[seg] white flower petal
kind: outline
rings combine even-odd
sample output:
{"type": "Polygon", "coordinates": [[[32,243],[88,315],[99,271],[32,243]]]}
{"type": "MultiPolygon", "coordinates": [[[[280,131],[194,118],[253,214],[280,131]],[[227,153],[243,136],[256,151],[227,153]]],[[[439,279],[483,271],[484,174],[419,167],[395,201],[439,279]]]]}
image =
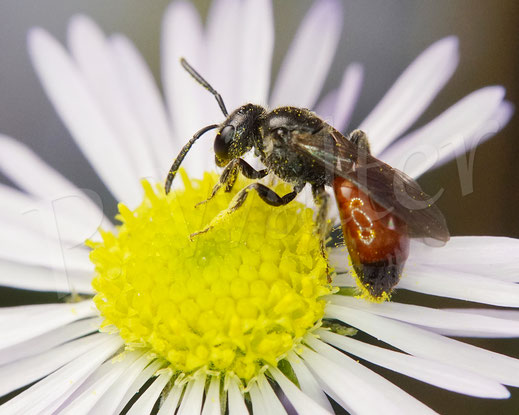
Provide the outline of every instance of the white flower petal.
{"type": "Polygon", "coordinates": [[[152,74],[149,68],[139,52],[135,47],[125,36],[115,35],[110,38],[110,44],[118,63],[118,71],[121,75],[125,90],[129,96],[133,109],[142,125],[147,138],[146,142],[153,152],[154,158],[158,164],[159,181],[165,177],[171,164],[171,159],[175,153],[172,133],[164,103],[152,74]]]}
{"type": "MultiPolygon", "coordinates": [[[[263,105],[267,104],[270,81],[271,63],[274,44],[274,29],[271,0],[246,0],[242,6],[242,16],[240,19],[242,26],[239,36],[241,40],[241,51],[239,65],[241,65],[240,76],[241,85],[236,104],[239,105],[245,103],[245,101],[263,105]]],[[[235,48],[230,48],[226,45],[228,50],[236,53],[235,48]]],[[[237,41],[236,38],[231,41],[237,41]]],[[[224,96],[224,100],[228,99],[224,96]]]]}
{"type": "Polygon", "coordinates": [[[287,105],[310,108],[314,106],[330,67],[340,36],[342,24],[342,11],[341,2],[334,0],[317,0],[307,13],[297,32],[288,52],[285,57],[276,80],[270,101],[272,107],[287,105]]]}
{"type": "Polygon", "coordinates": [[[166,385],[169,381],[172,375],[172,371],[166,371],[168,372],[161,373],[154,381],[138,399],[132,406],[127,413],[129,415],[136,415],[151,414],[154,406],[161,393],[166,385]]]}
{"type": "Polygon", "coordinates": [[[180,385],[174,385],[168,394],[166,398],[162,404],[157,414],[158,415],[170,415],[175,413],[177,407],[185,387],[185,382],[180,385]]]}
{"type": "MultiPolygon", "coordinates": [[[[515,323],[519,323],[519,310],[487,309],[470,309],[462,308],[460,309],[443,309],[445,310],[454,313],[470,314],[474,316],[479,316],[476,319],[481,316],[502,320],[508,320],[515,323]]],[[[440,328],[431,328],[436,333],[448,336],[458,337],[487,338],[506,338],[515,337],[517,336],[506,332],[499,333],[495,333],[491,330],[471,330],[440,328]]]]}
{"type": "Polygon", "coordinates": [[[221,415],[220,398],[220,380],[218,376],[212,376],[210,384],[204,402],[203,410],[201,415],[221,415]]]}
{"type": "Polygon", "coordinates": [[[338,92],[337,101],[333,115],[333,126],[339,131],[345,133],[355,106],[361,91],[364,73],[361,65],[357,63],[352,63],[347,67],[342,79],[338,92]]]}
{"type": "Polygon", "coordinates": [[[361,124],[358,128],[365,131],[370,139],[372,153],[376,156],[382,152],[395,138],[409,127],[423,112],[452,75],[458,63],[458,38],[451,36],[436,42],[419,55],[402,74],[382,99],[361,124]]]}
{"type": "Polygon", "coordinates": [[[233,0],[213,0],[211,4],[207,19],[207,34],[206,39],[207,45],[205,70],[210,72],[207,74],[203,73],[203,75],[210,79],[210,83],[222,96],[229,112],[241,104],[240,100],[242,96],[240,89],[241,85],[240,75],[241,73],[241,46],[238,42],[237,48],[228,46],[239,41],[243,37],[242,28],[241,2],[237,2],[233,0]]]}
{"type": "Polygon", "coordinates": [[[331,390],[344,408],[350,412],[372,414],[370,413],[399,414],[405,413],[414,414],[430,414],[435,412],[379,375],[338,351],[311,336],[307,336],[305,339],[313,351],[305,347],[301,356],[321,381],[325,390],[331,390]]]}
{"type": "Polygon", "coordinates": [[[337,105],[338,93],[338,89],[334,89],[327,93],[315,106],[313,110],[319,116],[329,124],[331,125],[335,125],[334,121],[334,117],[335,109],[337,105]]]}
{"type": "Polygon", "coordinates": [[[299,415],[307,415],[328,414],[332,415],[333,411],[325,409],[319,405],[303,392],[295,385],[280,371],[276,368],[270,367],[269,371],[285,395],[299,415]]]}
{"type": "Polygon", "coordinates": [[[407,304],[403,304],[392,302],[387,302],[379,304],[370,303],[364,300],[337,295],[327,297],[332,304],[342,305],[386,317],[420,326],[442,329],[448,329],[455,333],[458,329],[461,332],[485,333],[489,336],[495,335],[499,337],[506,335],[509,337],[519,337],[519,321],[515,322],[507,319],[502,319],[485,316],[477,316],[460,312],[455,313],[447,310],[442,310],[407,304]]]}
{"type": "Polygon", "coordinates": [[[102,321],[100,318],[86,318],[60,327],[11,346],[0,349],[0,365],[4,365],[15,361],[42,353],[64,343],[83,336],[98,330],[99,326],[102,321]]]}
{"type": "MultiPolygon", "coordinates": [[[[382,160],[416,178],[433,167],[438,167],[453,158],[464,154],[480,142],[482,138],[488,139],[503,127],[492,121],[493,115],[502,119],[498,111],[505,94],[504,88],[500,86],[484,87],[468,95],[459,101],[429,123],[407,135],[383,152],[380,156],[382,160]]],[[[504,111],[509,114],[509,106],[504,106],[504,111]]]]}
{"type": "Polygon", "coordinates": [[[144,375],[148,375],[144,381],[150,378],[159,367],[159,364],[155,361],[150,363],[150,357],[144,354],[128,367],[119,379],[119,381],[114,383],[95,405],[90,413],[95,414],[102,414],[104,415],[119,414],[118,406],[122,403],[123,408],[127,401],[121,403],[130,389],[135,392],[133,385],[136,380],[139,379],[146,367],[151,367],[153,371],[152,373],[149,369],[144,375]]]}
{"type": "Polygon", "coordinates": [[[519,360],[470,345],[403,323],[344,306],[328,305],[326,312],[327,317],[338,319],[367,333],[382,341],[410,354],[427,359],[441,362],[475,372],[483,376],[511,386],[519,386],[519,360]]]}
{"type": "MultiPolygon", "coordinates": [[[[162,78],[165,94],[176,139],[174,143],[176,150],[171,156],[171,163],[181,148],[193,135],[196,131],[208,124],[207,119],[217,122],[222,117],[213,97],[196,82],[191,77],[180,65],[179,59],[184,56],[193,67],[199,71],[203,69],[205,46],[200,18],[194,6],[189,2],[182,0],[173,2],[167,9],[163,21],[162,47],[161,54],[163,58],[162,63],[162,78]]],[[[213,143],[206,138],[195,144],[196,148],[190,152],[183,165],[190,174],[195,176],[202,173],[204,164],[202,155],[209,151],[209,146],[213,143]]]]}
{"type": "Polygon", "coordinates": [[[7,196],[1,200],[3,205],[0,209],[0,222],[10,223],[12,227],[22,229],[53,240],[69,247],[83,245],[85,240],[90,239],[100,240],[98,229],[103,219],[102,216],[98,216],[96,212],[91,211],[79,222],[68,214],[69,207],[76,207],[80,210],[87,207],[82,205],[83,201],[76,196],[71,195],[51,201],[45,201],[31,197],[15,190],[11,191],[8,187],[0,187],[0,196],[7,196]]]}
{"type": "Polygon", "coordinates": [[[256,382],[254,382],[249,389],[249,394],[252,406],[252,415],[259,414],[267,414],[269,413],[264,401],[263,397],[256,382]]]}
{"type": "Polygon", "coordinates": [[[477,375],[473,372],[464,370],[447,365],[367,344],[349,337],[340,335],[324,330],[319,330],[315,332],[326,342],[346,352],[383,367],[401,373],[432,385],[458,393],[484,398],[503,399],[510,397],[509,391],[499,383],[477,375]]]}
{"type": "Polygon", "coordinates": [[[127,353],[122,360],[114,361],[110,360],[106,362],[98,369],[64,402],[62,406],[57,412],[61,415],[77,415],[88,414],[98,401],[103,397],[106,392],[121,376],[138,357],[138,353],[127,353]],[[95,382],[89,379],[95,377],[95,382]]]}
{"type": "Polygon", "coordinates": [[[104,35],[98,26],[90,19],[82,15],[77,15],[70,20],[68,31],[68,41],[71,52],[95,100],[98,107],[129,158],[138,178],[157,178],[158,174],[150,146],[147,142],[144,131],[137,114],[132,107],[124,85],[121,81],[121,74],[113,53],[104,35]]]}
{"type": "Polygon", "coordinates": [[[519,321],[519,310],[487,309],[489,308],[449,308],[444,310],[449,312],[465,314],[470,314],[476,316],[482,316],[513,321],[519,321]]]}
{"type": "Polygon", "coordinates": [[[122,340],[120,337],[111,335],[104,335],[104,342],[80,357],[72,361],[33,386],[15,397],[2,406],[3,413],[8,414],[18,414],[22,413],[27,415],[36,414],[40,415],[45,414],[50,414],[65,401],[82,382],[93,372],[108,358],[116,352],[122,345],[122,340]]]}
{"type": "Polygon", "coordinates": [[[24,263],[30,265],[39,265],[53,269],[57,287],[67,286],[68,282],[67,270],[76,271],[89,272],[93,272],[93,265],[89,260],[89,251],[82,246],[70,247],[42,234],[39,235],[29,231],[21,229],[10,223],[6,222],[0,220],[0,225],[2,229],[0,236],[0,257],[5,261],[24,263]]]}
{"type": "Polygon", "coordinates": [[[66,274],[66,278],[60,278],[61,273],[57,273],[53,270],[39,266],[32,266],[4,260],[0,259],[0,286],[6,286],[14,288],[36,291],[59,292],[72,292],[90,294],[95,294],[91,285],[92,273],[78,270],[68,270],[66,274]]]}
{"type": "MultiPolygon", "coordinates": [[[[87,195],[85,191],[78,188],[59,173],[46,164],[42,159],[26,146],[10,137],[0,134],[0,171],[4,174],[19,187],[34,197],[25,196],[19,192],[4,185],[0,187],[3,204],[2,211],[8,211],[21,214],[29,214],[50,211],[54,215],[59,214],[59,219],[62,219],[61,215],[66,214],[66,224],[74,223],[78,224],[93,223],[94,227],[89,228],[87,236],[91,236],[96,231],[97,227],[102,225],[105,229],[112,229],[111,223],[104,215],[101,210],[87,195]],[[63,204],[64,199],[67,202],[73,201],[73,211],[68,204],[63,204]],[[62,206],[68,207],[67,211],[63,211],[62,206]],[[30,168],[20,168],[20,166],[30,166],[30,168]]],[[[91,191],[86,192],[100,202],[99,197],[91,191]]]]}
{"type": "Polygon", "coordinates": [[[91,300],[87,300],[78,303],[43,305],[20,306],[12,307],[0,308],[0,331],[4,333],[9,333],[9,336],[3,336],[0,340],[0,348],[5,348],[32,338],[74,321],[84,318],[93,316],[98,313],[95,309],[91,300]]]}
{"type": "Polygon", "coordinates": [[[238,384],[239,380],[233,377],[229,380],[227,393],[228,399],[229,415],[249,415],[249,413],[245,403],[243,395],[240,391],[238,384]]]}
{"type": "Polygon", "coordinates": [[[44,377],[102,343],[106,340],[106,334],[101,333],[97,333],[61,345],[39,354],[8,363],[0,367],[0,396],[10,392],[44,377]]]}
{"type": "Polygon", "coordinates": [[[297,378],[299,384],[302,391],[314,401],[318,403],[321,407],[332,413],[334,412],[332,407],[328,399],[315,378],[295,352],[290,352],[287,357],[287,359],[291,366],[297,378]]]}
{"type": "Polygon", "coordinates": [[[92,281],[92,273],[90,272],[75,270],[68,270],[66,274],[66,278],[61,278],[62,274],[51,269],[38,266],[32,266],[15,262],[7,261],[0,259],[0,285],[20,289],[36,291],[61,292],[72,292],[86,294],[94,294],[94,290],[91,285],[92,281]]]}
{"type": "Polygon", "coordinates": [[[163,366],[164,366],[164,362],[159,359],[157,359],[150,363],[135,379],[126,392],[123,398],[119,403],[116,413],[121,412],[128,403],[147,381],[151,378],[155,376],[157,371],[163,366]]]}
{"type": "Polygon", "coordinates": [[[81,74],[61,45],[46,32],[37,28],[29,31],[29,51],[34,67],[47,94],[80,148],[114,196],[118,200],[133,206],[140,201],[142,192],[130,160],[125,154],[125,149],[107,123],[81,74]]]}
{"type": "Polygon", "coordinates": [[[444,247],[438,249],[412,240],[408,263],[418,265],[423,264],[465,272],[513,282],[519,281],[519,239],[503,237],[471,236],[464,237],[452,237],[444,247]]]}
{"type": "Polygon", "coordinates": [[[263,403],[266,409],[266,413],[276,415],[288,415],[285,409],[276,395],[273,390],[269,383],[263,374],[259,374],[257,382],[258,386],[263,399],[263,403]]]}
{"type": "Polygon", "coordinates": [[[505,281],[501,281],[486,277],[471,274],[459,271],[443,269],[437,267],[422,265],[420,266],[408,264],[397,287],[427,294],[459,299],[493,305],[507,307],[519,307],[519,285],[505,281]]]}
{"type": "Polygon", "coordinates": [[[205,386],[206,377],[205,373],[203,374],[199,374],[195,379],[190,381],[187,386],[186,391],[183,398],[179,409],[177,415],[184,415],[199,414],[201,410],[205,386]]]}

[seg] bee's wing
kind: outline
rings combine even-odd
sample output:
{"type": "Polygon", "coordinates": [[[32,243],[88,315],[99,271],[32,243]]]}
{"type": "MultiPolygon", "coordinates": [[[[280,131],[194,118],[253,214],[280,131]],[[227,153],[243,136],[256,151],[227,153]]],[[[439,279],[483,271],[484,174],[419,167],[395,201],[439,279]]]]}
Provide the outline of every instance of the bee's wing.
{"type": "Polygon", "coordinates": [[[335,176],[339,176],[349,180],[370,196],[373,200],[405,221],[408,225],[410,236],[420,238],[432,239],[444,243],[448,241],[450,237],[444,216],[434,204],[431,197],[425,193],[413,179],[401,171],[392,167],[369,154],[366,150],[361,149],[337,131],[324,129],[314,134],[293,134],[291,141],[295,148],[309,155],[332,172],[335,176]]]}

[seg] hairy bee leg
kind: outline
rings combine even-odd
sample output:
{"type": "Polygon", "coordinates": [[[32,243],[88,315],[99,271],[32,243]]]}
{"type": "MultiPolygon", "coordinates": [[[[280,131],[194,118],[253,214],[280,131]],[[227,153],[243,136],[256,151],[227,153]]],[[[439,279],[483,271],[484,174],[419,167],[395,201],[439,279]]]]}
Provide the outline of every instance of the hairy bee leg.
{"type": "Polygon", "coordinates": [[[256,170],[240,157],[231,161],[225,168],[216,185],[215,185],[209,198],[196,204],[195,207],[206,203],[212,199],[217,193],[221,187],[225,185],[225,191],[230,192],[234,185],[240,172],[246,177],[250,179],[260,179],[266,176],[268,173],[267,169],[260,170],[256,170]]]}
{"type": "Polygon", "coordinates": [[[226,210],[222,211],[211,221],[207,227],[200,231],[194,233],[189,236],[191,240],[200,234],[205,233],[212,229],[219,222],[226,216],[234,212],[243,205],[250,191],[255,190],[261,199],[266,203],[272,206],[280,206],[285,205],[292,201],[302,189],[305,185],[295,186],[293,191],[281,196],[268,187],[260,183],[252,183],[237,193],[231,202],[230,206],[226,210]]]}
{"type": "Polygon", "coordinates": [[[328,214],[329,196],[326,192],[324,186],[313,186],[312,191],[315,203],[318,207],[318,211],[316,216],[317,232],[320,239],[320,247],[321,255],[326,262],[326,270],[328,282],[331,282],[331,278],[328,263],[328,258],[326,248],[326,238],[330,230],[330,224],[327,218],[328,214]]]}

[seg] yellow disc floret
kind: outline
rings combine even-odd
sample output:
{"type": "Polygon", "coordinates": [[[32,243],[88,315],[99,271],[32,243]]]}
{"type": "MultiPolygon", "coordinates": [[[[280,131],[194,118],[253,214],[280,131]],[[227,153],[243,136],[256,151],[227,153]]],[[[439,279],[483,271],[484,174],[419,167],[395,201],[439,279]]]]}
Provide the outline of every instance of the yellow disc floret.
{"type": "MultiPolygon", "coordinates": [[[[321,254],[310,209],[295,201],[283,207],[270,207],[252,192],[241,208],[229,215],[210,231],[190,239],[191,234],[204,228],[218,213],[227,208],[236,191],[247,185],[250,181],[239,179],[231,193],[222,192],[208,202],[195,208],[196,204],[207,198],[218,177],[207,173],[202,180],[189,180],[183,172],[184,189],[172,191],[167,197],[159,185],[155,190],[144,181],[145,198],[133,212],[120,203],[118,218],[122,223],[116,234],[102,233],[103,242],[89,244],[93,249],[90,255],[96,270],[93,286],[97,293],[94,300],[107,325],[115,326],[129,348],[144,347],[168,361],[171,369],[188,375],[202,368],[223,373],[233,372],[246,382],[255,376],[266,363],[274,365],[290,351],[298,346],[303,336],[319,324],[323,316],[325,303],[320,297],[331,293],[331,287],[327,284],[326,263],[321,254]]],[[[275,188],[281,195],[289,189],[284,184],[275,188]]]]}

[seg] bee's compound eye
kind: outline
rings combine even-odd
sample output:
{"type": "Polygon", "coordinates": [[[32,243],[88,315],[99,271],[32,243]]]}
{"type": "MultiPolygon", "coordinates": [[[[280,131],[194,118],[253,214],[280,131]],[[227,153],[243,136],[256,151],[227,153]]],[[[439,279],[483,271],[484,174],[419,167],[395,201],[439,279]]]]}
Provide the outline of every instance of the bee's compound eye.
{"type": "Polygon", "coordinates": [[[228,125],[224,127],[217,135],[215,139],[214,146],[214,150],[217,157],[221,159],[228,159],[230,146],[234,137],[235,129],[232,125],[228,125]]]}

